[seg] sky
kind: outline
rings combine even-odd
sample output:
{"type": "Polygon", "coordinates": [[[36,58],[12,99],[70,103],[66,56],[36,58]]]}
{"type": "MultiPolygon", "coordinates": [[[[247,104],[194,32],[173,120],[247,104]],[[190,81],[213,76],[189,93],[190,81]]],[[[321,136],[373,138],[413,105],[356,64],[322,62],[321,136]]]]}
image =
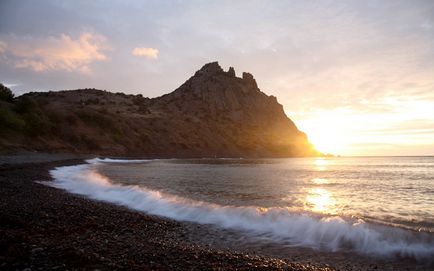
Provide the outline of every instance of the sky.
{"type": "Polygon", "coordinates": [[[8,86],[18,95],[26,92],[86,88],[96,88],[154,97],[173,91],[205,64],[217,60],[224,69],[233,66],[239,76],[244,71],[253,73],[261,90],[269,95],[274,95],[284,107],[286,113],[321,151],[342,155],[434,155],[434,1],[402,0],[308,1],[258,1],[254,0],[236,1],[82,1],[0,0],[0,82],[8,86]]]}

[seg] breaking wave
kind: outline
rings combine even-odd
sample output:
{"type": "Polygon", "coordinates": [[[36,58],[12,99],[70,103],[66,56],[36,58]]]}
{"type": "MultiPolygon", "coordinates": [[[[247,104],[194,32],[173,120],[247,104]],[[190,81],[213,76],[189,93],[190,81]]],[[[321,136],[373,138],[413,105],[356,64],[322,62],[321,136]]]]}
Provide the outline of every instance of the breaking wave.
{"type": "Polygon", "coordinates": [[[106,158],[93,158],[95,159],[90,159],[85,161],[90,164],[107,163],[141,163],[151,161],[151,160],[142,159],[138,160],[117,159],[106,158]]]}
{"type": "Polygon", "coordinates": [[[132,163],[143,162],[148,160],[127,160],[93,159],[86,164],[71,166],[59,167],[50,171],[54,181],[45,184],[94,199],[126,206],[132,209],[176,220],[215,225],[222,228],[241,230],[254,234],[265,235],[274,240],[291,244],[332,251],[349,250],[373,256],[385,256],[410,257],[420,261],[431,261],[434,257],[434,238],[430,234],[411,231],[393,227],[376,225],[359,220],[334,216],[321,216],[305,213],[295,213],[283,208],[263,208],[251,206],[241,207],[225,206],[187,199],[136,186],[114,184],[106,177],[97,172],[93,165],[103,162],[132,163]]]}

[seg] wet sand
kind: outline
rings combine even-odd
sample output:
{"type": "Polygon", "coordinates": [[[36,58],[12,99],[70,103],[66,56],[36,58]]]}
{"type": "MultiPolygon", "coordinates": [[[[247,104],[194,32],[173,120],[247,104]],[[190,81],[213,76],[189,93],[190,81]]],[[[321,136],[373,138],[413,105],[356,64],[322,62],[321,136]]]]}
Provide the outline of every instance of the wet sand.
{"type": "Polygon", "coordinates": [[[38,183],[52,180],[48,171],[57,166],[70,165],[83,163],[82,157],[78,159],[71,156],[35,155],[31,158],[27,155],[21,157],[17,156],[0,157],[0,269],[5,270],[88,270],[92,269],[107,270],[127,269],[132,270],[231,270],[235,269],[244,270],[258,269],[265,270],[431,270],[426,266],[417,265],[412,259],[390,260],[374,259],[350,253],[341,253],[321,252],[306,248],[282,247],[277,244],[264,243],[259,240],[252,240],[246,246],[246,242],[236,242],[242,238],[249,238],[246,234],[193,223],[183,223],[135,212],[123,207],[90,200],[38,183]]]}

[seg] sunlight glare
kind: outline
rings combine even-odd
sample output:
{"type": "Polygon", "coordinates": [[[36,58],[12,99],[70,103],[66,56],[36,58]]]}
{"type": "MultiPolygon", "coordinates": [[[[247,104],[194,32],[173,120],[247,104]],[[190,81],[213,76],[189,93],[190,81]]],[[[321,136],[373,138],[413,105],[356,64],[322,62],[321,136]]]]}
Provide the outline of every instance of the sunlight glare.
{"type": "Polygon", "coordinates": [[[322,114],[315,115],[313,118],[303,120],[299,122],[301,124],[300,127],[303,131],[307,133],[309,141],[314,145],[317,150],[325,154],[329,154],[338,155],[345,152],[345,148],[348,142],[348,138],[345,133],[344,127],[343,126],[344,122],[345,114],[341,112],[322,112],[322,114]]]}
{"type": "Polygon", "coordinates": [[[324,171],[328,168],[327,167],[330,163],[328,159],[322,158],[316,158],[314,161],[315,169],[319,171],[324,171]]]}
{"type": "Polygon", "coordinates": [[[313,180],[312,178],[312,183],[317,184],[328,184],[331,182],[327,179],[321,178],[314,178],[313,180]]]}
{"type": "Polygon", "coordinates": [[[321,188],[313,188],[315,189],[310,189],[307,196],[306,197],[306,205],[307,209],[315,212],[324,213],[331,213],[333,208],[336,203],[336,201],[333,196],[332,193],[325,189],[321,188]]]}

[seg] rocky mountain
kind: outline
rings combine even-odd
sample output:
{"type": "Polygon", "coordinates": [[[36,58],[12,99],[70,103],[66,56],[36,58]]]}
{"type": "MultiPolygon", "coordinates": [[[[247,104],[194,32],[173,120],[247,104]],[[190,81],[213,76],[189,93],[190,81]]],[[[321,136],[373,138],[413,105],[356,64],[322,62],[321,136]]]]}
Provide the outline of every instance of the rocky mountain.
{"type": "Polygon", "coordinates": [[[268,96],[260,91],[253,76],[248,73],[243,73],[241,78],[237,77],[233,68],[225,72],[216,61],[205,65],[175,91],[157,98],[149,99],[139,95],[129,95],[93,89],[49,92],[32,92],[13,99],[9,98],[0,102],[0,147],[3,151],[27,150],[86,153],[106,155],[115,155],[157,157],[283,157],[320,155],[309,142],[307,138],[285,114],[282,107],[274,96],[268,96]]]}

